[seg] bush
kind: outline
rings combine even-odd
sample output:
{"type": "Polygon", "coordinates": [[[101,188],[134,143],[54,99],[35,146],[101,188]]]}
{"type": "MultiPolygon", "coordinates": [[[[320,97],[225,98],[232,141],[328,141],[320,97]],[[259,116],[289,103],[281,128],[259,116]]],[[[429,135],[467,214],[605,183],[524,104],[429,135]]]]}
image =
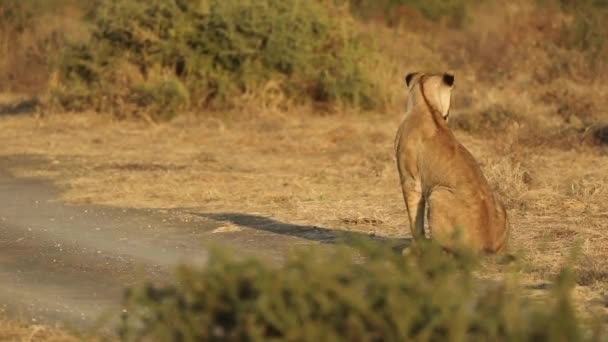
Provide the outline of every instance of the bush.
{"type": "Polygon", "coordinates": [[[311,250],[290,254],[282,268],[275,269],[253,259],[237,260],[229,254],[214,250],[206,269],[200,270],[184,267],[179,270],[176,285],[159,287],[150,285],[127,292],[125,312],[119,334],[127,341],[151,338],[157,340],[200,341],[316,341],[464,341],[575,341],[592,340],[583,330],[581,323],[577,318],[570,297],[574,277],[565,269],[556,280],[549,305],[528,299],[521,295],[513,280],[496,284],[482,283],[474,278],[475,258],[466,253],[459,253],[454,257],[447,256],[435,245],[420,245],[405,256],[398,255],[385,246],[362,244],[355,249],[343,247],[327,252],[311,250]]]}
{"type": "Polygon", "coordinates": [[[94,31],[88,43],[69,47],[57,67],[59,82],[53,91],[57,103],[68,109],[78,109],[83,101],[98,110],[105,109],[119,113],[148,111],[157,116],[184,107],[210,109],[231,107],[237,104],[241,95],[259,92],[269,82],[279,82],[281,91],[289,98],[298,101],[315,101],[351,105],[370,110],[379,105],[378,89],[369,78],[364,64],[370,57],[358,40],[351,21],[341,8],[322,4],[318,1],[282,0],[116,0],[102,2],[93,16],[94,31]],[[82,85],[90,90],[84,99],[80,96],[82,85]]]}

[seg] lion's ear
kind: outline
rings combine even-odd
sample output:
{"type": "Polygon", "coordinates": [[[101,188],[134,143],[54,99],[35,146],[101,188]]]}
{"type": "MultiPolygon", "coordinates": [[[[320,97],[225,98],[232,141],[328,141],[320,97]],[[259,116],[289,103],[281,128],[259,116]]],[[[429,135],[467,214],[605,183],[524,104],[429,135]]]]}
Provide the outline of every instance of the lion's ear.
{"type": "Polygon", "coordinates": [[[453,75],[448,73],[444,73],[443,77],[443,81],[447,86],[452,87],[454,83],[455,80],[453,75]]]}
{"type": "Polygon", "coordinates": [[[413,79],[418,73],[419,72],[414,72],[407,74],[405,78],[406,84],[409,88],[413,79]]]}

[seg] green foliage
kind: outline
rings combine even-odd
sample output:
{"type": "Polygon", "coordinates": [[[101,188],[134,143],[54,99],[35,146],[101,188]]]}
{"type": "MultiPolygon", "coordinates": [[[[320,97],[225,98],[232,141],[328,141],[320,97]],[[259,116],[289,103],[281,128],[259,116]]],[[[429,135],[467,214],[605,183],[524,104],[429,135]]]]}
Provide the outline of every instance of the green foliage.
{"type": "Polygon", "coordinates": [[[383,17],[389,24],[394,25],[402,22],[407,24],[408,20],[407,16],[408,14],[407,10],[413,10],[418,12],[428,19],[435,21],[443,19],[447,19],[450,24],[457,26],[462,25],[465,19],[468,6],[477,3],[469,0],[350,0],[351,7],[356,14],[365,18],[374,17],[383,17]]]}
{"type": "Polygon", "coordinates": [[[156,82],[149,82],[145,83],[140,86],[133,89],[133,102],[141,107],[150,108],[152,112],[163,114],[165,119],[169,119],[177,114],[176,110],[182,109],[189,105],[189,93],[187,88],[177,79],[169,79],[156,82]]]}
{"type": "Polygon", "coordinates": [[[550,302],[541,304],[522,296],[515,281],[493,284],[476,280],[473,275],[476,265],[475,256],[462,251],[453,256],[446,255],[440,248],[432,244],[419,244],[403,256],[384,246],[361,243],[355,248],[339,247],[331,251],[305,250],[291,254],[281,269],[273,268],[253,259],[237,260],[226,251],[213,250],[207,268],[200,270],[184,267],[179,270],[176,285],[159,287],[149,285],[129,291],[126,297],[126,310],[120,329],[121,339],[128,341],[144,339],[190,341],[451,341],[583,341],[592,339],[584,336],[570,298],[573,276],[566,269],[556,280],[550,302]]]}
{"type": "Polygon", "coordinates": [[[186,105],[191,108],[221,108],[235,105],[240,95],[259,92],[268,82],[280,82],[282,93],[297,101],[319,101],[351,105],[370,110],[379,105],[378,88],[370,80],[365,65],[370,56],[359,42],[351,21],[341,8],[330,5],[325,6],[318,1],[286,0],[116,0],[102,2],[93,16],[94,32],[88,44],[68,48],[57,68],[60,80],[56,93],[58,102],[70,108],[71,91],[83,82],[91,90],[88,102],[98,110],[102,107],[115,111],[134,110],[148,110],[157,115],[177,110],[186,105]],[[126,78],[116,69],[129,69],[126,78]],[[160,86],[149,83],[160,82],[160,86]],[[126,106],[117,107],[120,102],[126,106]]]}

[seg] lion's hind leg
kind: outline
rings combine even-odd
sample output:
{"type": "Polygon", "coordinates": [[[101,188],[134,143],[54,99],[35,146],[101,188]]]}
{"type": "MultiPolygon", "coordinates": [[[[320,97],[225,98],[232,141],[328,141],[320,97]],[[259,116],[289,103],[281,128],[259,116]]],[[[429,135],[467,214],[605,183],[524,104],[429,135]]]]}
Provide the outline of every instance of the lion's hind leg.
{"type": "Polygon", "coordinates": [[[463,205],[450,189],[444,189],[440,188],[432,191],[428,198],[428,214],[429,226],[431,234],[431,238],[443,247],[450,250],[463,243],[469,243],[471,238],[469,229],[473,227],[467,227],[466,221],[462,219],[461,211],[459,206],[463,205]]]}

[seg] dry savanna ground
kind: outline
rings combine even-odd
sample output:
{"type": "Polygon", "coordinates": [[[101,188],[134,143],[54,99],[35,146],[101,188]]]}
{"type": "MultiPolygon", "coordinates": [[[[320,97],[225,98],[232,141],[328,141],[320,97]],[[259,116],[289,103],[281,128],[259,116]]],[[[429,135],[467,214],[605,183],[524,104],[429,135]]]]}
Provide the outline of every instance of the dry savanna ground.
{"type": "MultiPolygon", "coordinates": [[[[112,206],[144,208],[192,208],[207,212],[229,212],[263,215],[283,222],[354,231],[391,237],[409,236],[405,210],[399,188],[393,152],[393,139],[401,115],[339,115],[323,116],[295,112],[287,114],[262,115],[255,118],[183,116],[173,122],[153,125],[141,122],[118,122],[96,114],[73,114],[11,117],[0,119],[0,153],[4,156],[25,154],[44,159],[49,167],[39,168],[20,167],[10,170],[17,176],[50,178],[63,188],[63,199],[71,204],[90,203],[112,206]]],[[[605,311],[608,304],[608,272],[605,267],[608,250],[608,155],[605,148],[585,144],[572,148],[539,144],[529,146],[502,134],[499,138],[483,138],[456,129],[457,136],[479,161],[490,182],[507,204],[513,228],[510,251],[521,256],[524,266],[518,270],[524,281],[542,290],[577,247],[578,285],[575,292],[585,313],[605,311]]],[[[491,259],[485,267],[487,276],[499,275],[502,267],[491,259]]],[[[455,110],[455,119],[462,114],[455,110]]]]}

